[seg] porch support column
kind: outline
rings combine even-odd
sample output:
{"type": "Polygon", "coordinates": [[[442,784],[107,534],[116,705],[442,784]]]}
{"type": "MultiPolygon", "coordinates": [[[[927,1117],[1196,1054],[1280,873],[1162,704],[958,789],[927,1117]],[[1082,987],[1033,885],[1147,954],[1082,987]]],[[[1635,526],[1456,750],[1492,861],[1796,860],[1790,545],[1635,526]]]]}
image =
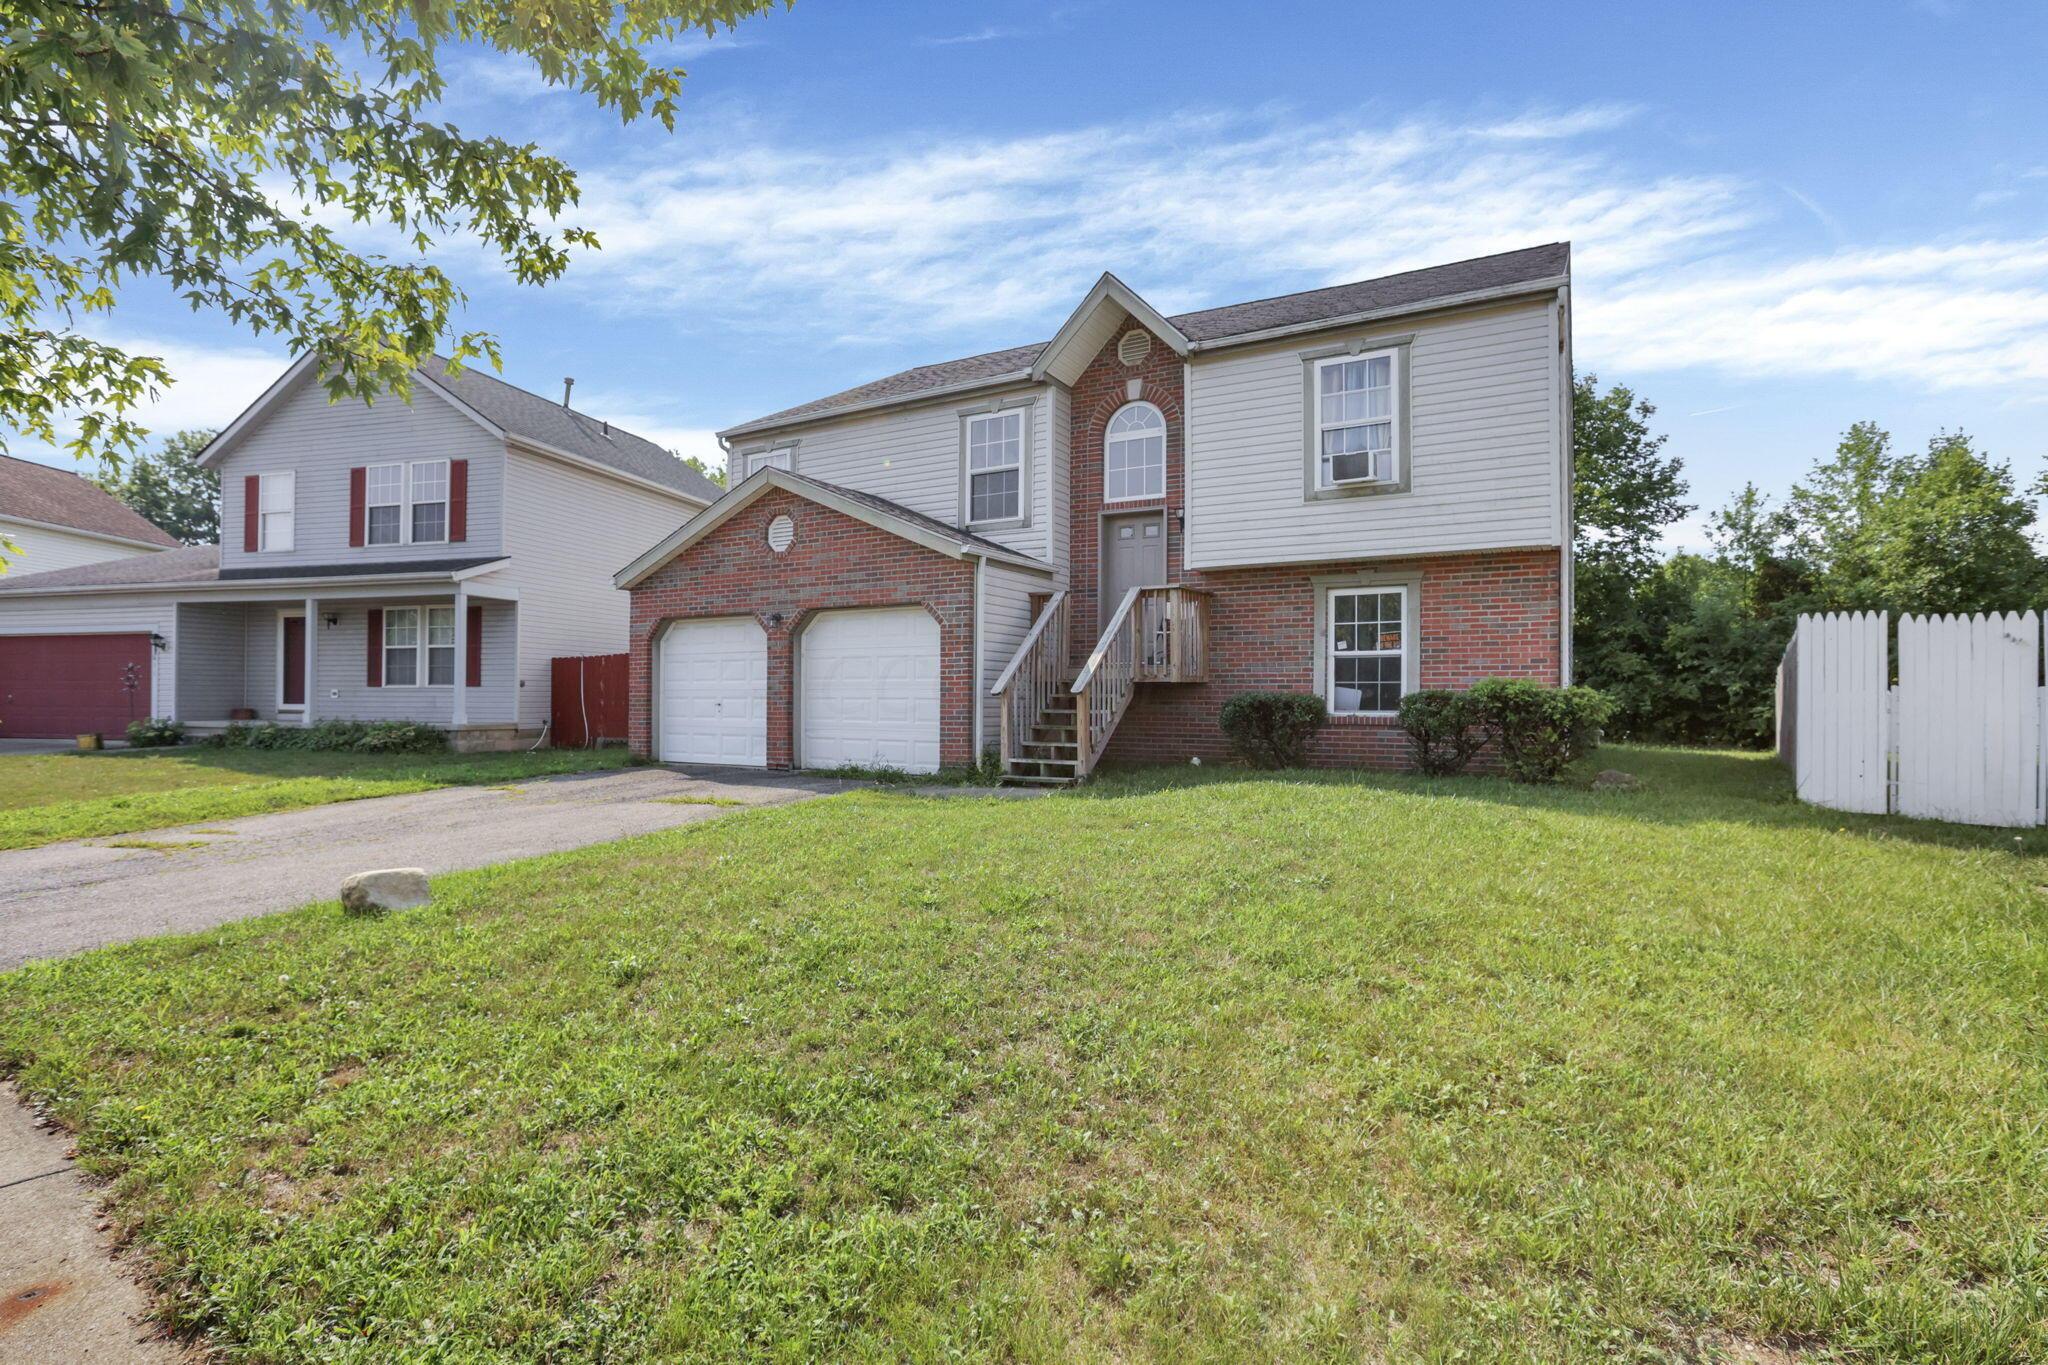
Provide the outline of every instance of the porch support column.
{"type": "Polygon", "coordinates": [[[302,713],[302,723],[309,728],[315,723],[315,707],[317,694],[315,661],[317,657],[318,634],[321,624],[318,612],[318,600],[309,596],[304,603],[304,625],[303,638],[304,660],[304,707],[302,713]]]}
{"type": "Polygon", "coordinates": [[[467,661],[469,656],[468,631],[468,606],[465,583],[456,582],[454,598],[454,673],[450,717],[451,729],[458,729],[466,724],[467,661]]]}

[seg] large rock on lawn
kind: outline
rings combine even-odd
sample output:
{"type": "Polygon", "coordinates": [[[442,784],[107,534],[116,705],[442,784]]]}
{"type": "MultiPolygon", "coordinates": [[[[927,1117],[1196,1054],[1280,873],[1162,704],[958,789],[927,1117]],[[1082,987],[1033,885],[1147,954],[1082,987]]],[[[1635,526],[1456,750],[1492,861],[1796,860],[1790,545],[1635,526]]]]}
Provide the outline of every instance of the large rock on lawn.
{"type": "Polygon", "coordinates": [[[407,868],[368,871],[349,876],[341,887],[342,908],[347,914],[374,916],[393,910],[411,908],[427,904],[430,898],[429,880],[423,868],[407,868]]]}
{"type": "Polygon", "coordinates": [[[1593,780],[1592,785],[1596,790],[1632,790],[1641,785],[1639,779],[1633,775],[1620,770],[1609,769],[1601,771],[1593,780]]]}

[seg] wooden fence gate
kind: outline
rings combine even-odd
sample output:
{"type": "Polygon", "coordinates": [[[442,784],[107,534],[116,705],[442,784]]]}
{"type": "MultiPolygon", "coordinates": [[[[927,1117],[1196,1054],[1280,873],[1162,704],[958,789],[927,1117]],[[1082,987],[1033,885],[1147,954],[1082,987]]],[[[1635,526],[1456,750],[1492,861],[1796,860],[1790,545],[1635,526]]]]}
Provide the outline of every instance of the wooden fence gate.
{"type": "Polygon", "coordinates": [[[627,739],[628,657],[626,653],[592,656],[555,657],[551,666],[551,743],[557,747],[592,747],[608,741],[622,743],[627,739]]]}
{"type": "Polygon", "coordinates": [[[2048,762],[2045,758],[2042,616],[2032,612],[1964,616],[1904,616],[1897,626],[1897,683],[1892,686],[1887,618],[1884,613],[1802,615],[1779,673],[1779,751],[1793,769],[1800,799],[1837,809],[2009,827],[2048,824],[2048,762]]]}

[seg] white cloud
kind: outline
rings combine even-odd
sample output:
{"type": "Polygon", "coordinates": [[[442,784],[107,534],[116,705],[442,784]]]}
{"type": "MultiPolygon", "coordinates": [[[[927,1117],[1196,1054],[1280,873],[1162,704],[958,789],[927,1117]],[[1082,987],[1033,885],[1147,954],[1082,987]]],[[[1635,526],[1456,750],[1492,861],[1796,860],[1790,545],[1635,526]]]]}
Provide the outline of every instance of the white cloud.
{"type": "Polygon", "coordinates": [[[567,283],[601,309],[686,315],[703,327],[776,334],[800,344],[911,337],[941,356],[956,345],[1011,344],[1043,336],[1101,269],[1113,269],[1168,312],[1332,283],[1558,239],[1574,241],[1582,361],[1632,370],[1699,366],[1739,374],[1893,374],[1909,355],[1921,380],[1947,386],[2044,379],[2048,257],[2040,240],[1983,241],[1851,250],[1805,259],[1765,253],[1764,230],[1785,215],[1790,188],[1711,172],[1650,174],[1614,153],[1607,137],[1635,112],[1606,104],[1482,118],[1306,121],[1285,110],[1242,116],[1191,114],[1154,122],[1060,130],[1009,139],[927,137],[821,150],[728,121],[690,133],[715,151],[586,172],[577,223],[597,229],[604,250],[580,258],[567,283]]]}
{"type": "Polygon", "coordinates": [[[992,26],[988,26],[978,30],[954,35],[925,37],[917,40],[920,46],[948,46],[980,44],[1025,36],[1025,30],[992,26]]]}

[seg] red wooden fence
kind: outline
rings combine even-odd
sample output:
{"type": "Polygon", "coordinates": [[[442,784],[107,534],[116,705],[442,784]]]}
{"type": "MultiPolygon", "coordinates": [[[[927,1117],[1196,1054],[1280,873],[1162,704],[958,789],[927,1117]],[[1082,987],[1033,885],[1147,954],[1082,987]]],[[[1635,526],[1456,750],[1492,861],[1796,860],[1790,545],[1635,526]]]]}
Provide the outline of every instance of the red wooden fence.
{"type": "Polygon", "coordinates": [[[552,744],[557,747],[591,747],[602,741],[622,742],[627,738],[628,654],[553,658],[552,663],[552,744]]]}

